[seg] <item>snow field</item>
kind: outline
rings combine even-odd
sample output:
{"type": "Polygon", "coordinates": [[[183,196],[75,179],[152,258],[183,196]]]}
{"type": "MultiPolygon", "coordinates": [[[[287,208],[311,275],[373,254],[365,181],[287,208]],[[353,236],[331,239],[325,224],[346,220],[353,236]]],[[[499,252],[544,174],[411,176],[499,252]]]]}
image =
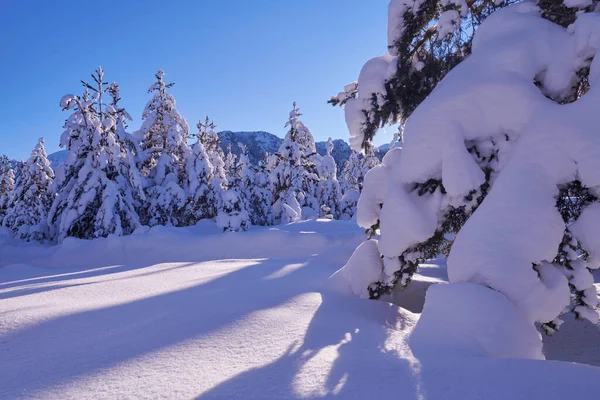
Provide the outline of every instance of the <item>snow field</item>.
{"type": "MultiPolygon", "coordinates": [[[[546,361],[499,359],[442,353],[417,343],[419,315],[386,302],[357,299],[336,294],[335,281],[327,279],[345,262],[364,235],[352,222],[318,220],[271,228],[253,228],[247,232],[222,234],[214,223],[205,221],[192,228],[155,228],[126,237],[83,241],[70,239],[55,247],[14,241],[5,231],[0,269],[0,399],[196,398],[211,399],[370,398],[376,391],[383,398],[424,399],[475,399],[538,398],[559,399],[568,396],[590,396],[600,390],[599,369],[588,366],[546,361]]],[[[445,281],[445,268],[431,263],[414,279],[413,294],[392,294],[393,301],[406,301],[418,313],[427,286],[445,281]]]]}

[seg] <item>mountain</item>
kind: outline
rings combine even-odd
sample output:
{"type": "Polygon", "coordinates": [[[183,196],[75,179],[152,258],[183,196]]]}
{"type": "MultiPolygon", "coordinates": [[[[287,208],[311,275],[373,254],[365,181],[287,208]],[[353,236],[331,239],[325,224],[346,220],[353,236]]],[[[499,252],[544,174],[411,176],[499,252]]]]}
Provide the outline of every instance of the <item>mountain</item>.
{"type": "Polygon", "coordinates": [[[66,160],[68,154],[68,150],[61,150],[54,153],[48,155],[48,159],[51,163],[51,168],[56,169],[60,164],[66,160]]]}
{"type": "MultiPolygon", "coordinates": [[[[351,149],[348,143],[341,139],[335,139],[333,142],[334,146],[332,152],[332,156],[336,162],[338,173],[341,171],[346,161],[349,157],[351,153],[351,149]]],[[[326,144],[325,140],[320,142],[316,142],[317,153],[322,156],[326,155],[326,144]]]]}
{"type": "Polygon", "coordinates": [[[227,147],[231,144],[232,152],[238,156],[240,153],[239,143],[245,144],[248,149],[249,158],[252,165],[265,158],[266,151],[272,154],[278,151],[283,139],[276,136],[270,133],[262,131],[243,131],[239,132],[223,131],[218,133],[221,141],[220,146],[224,152],[227,152],[227,147]]]}
{"type": "MultiPolygon", "coordinates": [[[[240,151],[238,143],[242,143],[247,146],[250,160],[252,164],[257,164],[259,160],[264,159],[266,152],[272,154],[278,151],[283,139],[270,133],[262,131],[243,131],[237,132],[227,131],[223,131],[218,133],[221,140],[220,146],[226,153],[228,145],[231,145],[233,154],[239,155],[240,151]]],[[[339,172],[343,167],[345,162],[349,157],[351,150],[349,144],[341,139],[335,139],[332,155],[336,162],[339,172]]],[[[65,161],[68,153],[67,150],[62,150],[51,154],[47,157],[51,162],[52,168],[56,169],[60,163],[65,161]]],[[[326,154],[326,141],[316,142],[317,153],[322,156],[326,154]]],[[[382,157],[387,152],[388,144],[380,146],[378,156],[382,157]]]]}

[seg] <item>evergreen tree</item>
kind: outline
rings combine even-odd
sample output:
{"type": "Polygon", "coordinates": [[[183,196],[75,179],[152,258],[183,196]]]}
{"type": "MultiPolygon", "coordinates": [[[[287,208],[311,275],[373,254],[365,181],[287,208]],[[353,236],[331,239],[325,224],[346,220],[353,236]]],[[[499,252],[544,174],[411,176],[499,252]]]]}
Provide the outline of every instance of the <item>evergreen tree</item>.
{"type": "Polygon", "coordinates": [[[362,184],[364,177],[362,162],[363,157],[353,149],[348,159],[345,163],[341,175],[340,183],[343,193],[347,193],[350,189],[356,190],[360,192],[362,188],[362,184]]]}
{"type": "Polygon", "coordinates": [[[215,131],[216,126],[207,116],[204,123],[198,122],[197,126],[198,130],[198,141],[204,145],[208,156],[208,159],[213,168],[212,186],[215,196],[215,201],[210,215],[214,218],[223,207],[222,194],[228,185],[225,166],[225,156],[223,151],[220,146],[220,140],[218,135],[215,131]]]}
{"type": "Polygon", "coordinates": [[[44,139],[40,138],[30,157],[24,164],[20,175],[17,180],[7,205],[6,214],[2,222],[3,226],[11,229],[17,238],[28,241],[34,240],[41,242],[48,240],[49,236],[47,221],[47,216],[53,201],[53,196],[50,189],[54,174],[43,145],[44,139]]]}
{"type": "Polygon", "coordinates": [[[262,226],[272,225],[274,222],[273,205],[273,195],[270,188],[271,187],[270,175],[265,161],[261,159],[255,169],[253,183],[250,189],[250,216],[252,224],[262,226]]]}
{"type": "Polygon", "coordinates": [[[541,323],[547,333],[552,333],[561,323],[559,317],[567,308],[577,316],[597,323],[597,301],[591,271],[599,267],[600,245],[594,240],[600,209],[597,189],[599,179],[597,161],[598,142],[594,133],[600,121],[593,111],[600,94],[593,84],[597,79],[599,43],[593,38],[600,34],[598,12],[579,12],[567,30],[550,22],[547,10],[523,2],[498,11],[490,19],[488,28],[477,33],[473,54],[457,66],[406,121],[403,146],[387,153],[382,163],[367,174],[358,209],[357,222],[379,240],[370,242],[379,251],[376,256],[365,256],[367,246],[359,247],[348,264],[369,270],[362,294],[377,298],[409,283],[419,264],[449,250],[448,269],[451,282],[478,285],[502,294],[532,323],[541,323]],[[515,54],[528,55],[517,62],[499,63],[515,54]],[[582,80],[588,79],[588,89],[582,89],[582,80]]]}
{"type": "Polygon", "coordinates": [[[274,197],[274,212],[276,221],[282,223],[289,223],[302,218],[302,206],[305,205],[313,209],[316,214],[319,206],[316,196],[316,184],[318,180],[317,168],[313,160],[314,152],[309,141],[312,136],[299,119],[299,110],[294,102],[294,107],[286,124],[290,129],[286,135],[277,153],[272,156],[270,161],[271,171],[272,192],[274,197]]]}
{"type": "Polygon", "coordinates": [[[187,142],[189,127],[186,121],[177,110],[175,98],[166,91],[175,83],[165,83],[163,70],[159,70],[155,75],[156,81],[148,90],[154,97],[147,103],[142,115],[143,123],[141,128],[136,134],[140,144],[142,163],[141,171],[146,178],[145,184],[147,200],[146,205],[143,210],[142,219],[144,223],[149,225],[184,226],[190,223],[191,217],[187,212],[187,196],[184,189],[186,174],[186,161],[190,155],[191,150],[187,142]]]}
{"type": "Polygon", "coordinates": [[[247,148],[243,143],[238,143],[240,150],[237,163],[237,172],[240,181],[239,183],[240,191],[244,209],[248,211],[251,220],[253,219],[251,201],[252,194],[251,193],[255,183],[255,173],[250,161],[247,148]]]}
{"type": "Polygon", "coordinates": [[[340,185],[344,194],[349,190],[355,190],[361,193],[365,176],[369,170],[380,164],[379,158],[375,155],[375,148],[370,145],[366,152],[366,155],[360,154],[353,150],[345,164],[341,174],[340,185]]]}
{"type": "Polygon", "coordinates": [[[213,187],[214,179],[214,169],[210,161],[204,145],[201,141],[199,135],[197,135],[197,140],[192,147],[190,155],[187,160],[186,165],[186,189],[189,196],[188,209],[188,214],[192,217],[194,222],[204,219],[211,219],[216,216],[215,205],[217,202],[216,195],[213,187]]]}
{"type": "Polygon", "coordinates": [[[237,161],[237,157],[231,152],[231,146],[228,146],[228,150],[225,162],[227,177],[227,188],[222,194],[222,206],[216,218],[217,225],[224,231],[232,231],[247,230],[250,224],[250,219],[246,205],[247,201],[245,199],[246,195],[243,191],[242,174],[243,166],[237,161]]]}
{"type": "Polygon", "coordinates": [[[84,96],[64,95],[60,103],[63,110],[73,110],[72,114],[65,122],[65,130],[61,137],[61,147],[65,147],[69,152],[67,159],[57,171],[53,189],[56,194],[48,215],[51,237],[59,241],[69,236],[84,239],[129,234],[140,226],[138,214],[136,208],[137,199],[144,199],[138,184],[139,177],[128,151],[118,139],[118,130],[125,114],[118,106],[118,97],[113,99],[114,106],[103,103],[103,96],[107,91],[107,84],[103,79],[104,71],[99,67],[92,76],[95,86],[82,81],[85,88],[84,96]]]}
{"type": "Polygon", "coordinates": [[[2,155],[0,158],[0,225],[1,225],[6,214],[8,205],[15,183],[15,174],[10,161],[6,155],[2,155]]]}
{"type": "MultiPolygon", "coordinates": [[[[347,85],[342,92],[328,100],[329,104],[344,106],[351,137],[350,142],[354,150],[366,149],[372,142],[377,130],[383,126],[404,123],[421,102],[426,98],[451,69],[471,54],[473,36],[482,22],[497,9],[516,3],[521,0],[476,0],[467,2],[460,0],[391,0],[388,11],[388,53],[383,56],[374,58],[364,65],[357,81],[347,85]]],[[[575,21],[577,13],[593,11],[599,0],[573,2],[568,6],[561,0],[541,0],[536,3],[541,8],[543,17],[565,27],[575,21]]],[[[575,92],[584,92],[590,84],[585,77],[581,75],[575,92]]],[[[575,100],[570,96],[560,96],[560,100],[575,100]]]]}
{"type": "Polygon", "coordinates": [[[341,191],[339,183],[337,179],[337,169],[335,161],[331,155],[333,148],[333,142],[332,138],[329,138],[326,144],[327,155],[323,157],[320,167],[320,179],[318,186],[318,191],[321,207],[321,217],[332,219],[338,219],[340,216],[340,211],[341,191]]]}

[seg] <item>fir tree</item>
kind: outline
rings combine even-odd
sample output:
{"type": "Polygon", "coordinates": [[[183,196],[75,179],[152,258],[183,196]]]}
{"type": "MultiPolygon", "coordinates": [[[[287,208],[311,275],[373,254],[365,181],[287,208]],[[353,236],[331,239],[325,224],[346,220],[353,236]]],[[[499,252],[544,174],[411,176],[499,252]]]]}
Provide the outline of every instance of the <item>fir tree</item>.
{"type": "Polygon", "coordinates": [[[238,157],[236,170],[239,177],[239,184],[241,197],[244,209],[248,211],[251,220],[253,219],[252,215],[251,198],[251,191],[255,184],[255,175],[253,167],[250,162],[247,148],[243,143],[238,143],[238,147],[240,148],[240,153],[238,157]]]}
{"type": "Polygon", "coordinates": [[[1,225],[6,214],[9,202],[15,183],[15,174],[10,161],[6,155],[2,155],[0,158],[0,225],[1,225]]]}
{"type": "Polygon", "coordinates": [[[144,223],[149,225],[184,226],[190,223],[190,217],[187,213],[187,196],[183,187],[185,185],[186,163],[191,151],[187,143],[189,132],[189,127],[186,121],[177,110],[175,98],[166,91],[175,83],[165,83],[163,70],[159,70],[155,75],[156,81],[148,90],[154,97],[147,103],[142,115],[143,123],[136,136],[140,141],[142,173],[146,178],[145,184],[147,201],[142,214],[144,223]]]}
{"type": "Polygon", "coordinates": [[[212,186],[215,200],[210,214],[214,218],[223,207],[222,194],[228,185],[225,166],[225,156],[223,151],[220,146],[220,140],[218,135],[215,131],[216,126],[207,116],[204,123],[198,122],[197,126],[198,130],[198,141],[203,144],[207,153],[209,161],[213,168],[212,186]]]}
{"type": "Polygon", "coordinates": [[[227,177],[227,188],[222,194],[222,206],[216,218],[217,225],[224,231],[232,231],[247,230],[250,224],[250,220],[246,206],[247,201],[245,201],[246,194],[243,192],[242,173],[242,165],[237,161],[237,157],[231,152],[231,146],[228,146],[228,150],[225,162],[227,177]]]}
{"type": "MultiPolygon", "coordinates": [[[[344,106],[351,137],[351,146],[356,150],[365,149],[371,144],[378,129],[384,126],[399,123],[403,124],[416,108],[432,91],[451,69],[471,54],[473,36],[482,22],[497,9],[516,3],[521,0],[476,0],[467,2],[460,0],[391,0],[388,10],[388,54],[372,59],[362,69],[358,81],[347,85],[343,91],[329,99],[329,104],[344,106]]],[[[582,1],[570,7],[565,5],[562,0],[541,0],[536,3],[542,9],[542,16],[566,28],[574,21],[578,13],[593,11],[599,0],[582,1]]],[[[576,92],[584,92],[589,85],[585,76],[580,76],[576,92]]],[[[570,101],[576,100],[571,95],[559,99],[570,101]]]]}
{"type": "Polygon", "coordinates": [[[286,124],[290,129],[286,135],[278,151],[270,160],[271,172],[272,191],[274,198],[274,205],[275,221],[282,223],[288,223],[302,218],[302,205],[310,207],[317,213],[319,206],[316,196],[316,184],[318,180],[317,168],[313,160],[314,153],[310,140],[312,136],[299,119],[299,110],[294,102],[294,107],[286,124]]]}
{"type": "Polygon", "coordinates": [[[3,220],[2,224],[13,231],[15,237],[27,241],[33,240],[43,242],[49,239],[49,235],[47,223],[47,216],[53,201],[53,196],[50,189],[54,174],[43,145],[44,139],[40,138],[30,157],[25,163],[17,180],[7,205],[6,215],[3,220]]]}
{"type": "Polygon", "coordinates": [[[187,160],[186,165],[186,189],[189,196],[188,209],[188,214],[192,217],[194,222],[204,219],[210,219],[214,218],[216,214],[215,207],[217,200],[213,186],[214,180],[214,169],[210,161],[204,145],[201,141],[199,135],[197,135],[197,140],[192,147],[190,155],[187,160]]]}
{"type": "Polygon", "coordinates": [[[260,160],[258,164],[255,168],[253,184],[252,184],[250,192],[250,216],[252,224],[262,226],[272,225],[274,222],[273,205],[273,194],[271,191],[271,186],[270,175],[265,160],[260,160]]]}
{"type": "MultiPolygon", "coordinates": [[[[61,241],[68,236],[85,239],[128,234],[140,226],[135,200],[144,197],[137,185],[139,178],[135,176],[135,165],[131,163],[131,158],[118,139],[118,130],[124,114],[118,106],[106,105],[103,101],[103,96],[107,91],[107,84],[103,79],[104,71],[99,67],[92,76],[95,86],[82,81],[86,89],[83,96],[65,95],[61,100],[60,104],[63,110],[73,110],[72,114],[65,122],[65,130],[61,137],[61,146],[70,151],[66,161],[57,171],[53,189],[56,195],[48,216],[51,235],[54,239],[61,241]]],[[[118,99],[113,99],[113,104],[117,105],[118,99]]]]}
{"type": "Polygon", "coordinates": [[[600,32],[597,13],[576,12],[575,22],[565,30],[543,19],[552,19],[544,8],[538,9],[531,4],[517,4],[497,12],[472,55],[450,73],[407,121],[403,146],[388,153],[380,166],[375,167],[367,174],[356,221],[378,240],[373,242],[380,253],[373,257],[363,257],[359,249],[349,263],[366,268],[374,279],[364,286],[367,295],[376,298],[408,284],[420,264],[449,250],[448,265],[450,281],[482,285],[503,294],[532,322],[542,323],[547,333],[552,333],[561,323],[559,317],[567,307],[578,317],[597,322],[599,317],[593,310],[597,303],[591,270],[598,268],[600,249],[591,238],[597,235],[596,222],[600,215],[597,187],[597,142],[593,133],[598,121],[592,110],[600,95],[596,88],[582,89],[581,78],[591,78],[599,47],[592,38],[600,32]],[[497,64],[516,52],[533,55],[517,63],[497,64]],[[540,48],[553,48],[553,52],[540,52],[540,48]],[[507,91],[493,91],[494,84],[507,91]],[[514,31],[518,32],[520,40],[514,40],[514,31]],[[558,106],[566,102],[574,102],[567,107],[558,106]],[[493,29],[507,26],[510,20],[510,29],[493,29]],[[489,112],[490,118],[477,115],[489,112]],[[522,109],[534,110],[521,115],[522,109]]]}
{"type": "Polygon", "coordinates": [[[333,142],[332,138],[329,138],[326,144],[327,155],[323,157],[320,167],[320,175],[321,179],[318,185],[318,191],[321,207],[321,217],[332,219],[338,219],[340,215],[340,201],[342,196],[340,186],[337,177],[337,169],[335,161],[331,155],[333,148],[333,142]]]}

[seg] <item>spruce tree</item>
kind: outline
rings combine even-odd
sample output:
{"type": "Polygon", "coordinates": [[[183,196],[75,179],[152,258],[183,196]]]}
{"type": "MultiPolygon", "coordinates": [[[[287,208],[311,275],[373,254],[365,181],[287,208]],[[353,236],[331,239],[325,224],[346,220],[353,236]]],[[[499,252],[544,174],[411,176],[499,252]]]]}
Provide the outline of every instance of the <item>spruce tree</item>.
{"type": "Polygon", "coordinates": [[[87,239],[132,233],[140,224],[136,207],[137,199],[143,198],[136,175],[136,168],[128,151],[118,139],[118,131],[125,112],[118,105],[118,97],[113,99],[113,105],[104,103],[103,95],[108,92],[107,83],[103,81],[104,72],[100,66],[92,75],[94,85],[82,81],[85,88],[84,96],[64,95],[60,103],[63,110],[72,110],[72,114],[65,122],[65,130],[61,137],[61,147],[65,147],[69,152],[66,162],[58,168],[52,190],[57,194],[48,215],[51,237],[59,242],[68,237],[87,239]]]}
{"type": "Polygon", "coordinates": [[[270,174],[267,168],[267,164],[265,160],[260,160],[255,168],[253,184],[250,189],[250,217],[253,225],[266,226],[274,224],[273,201],[273,194],[271,191],[271,187],[270,174]]]}
{"type": "Polygon", "coordinates": [[[320,167],[320,180],[318,184],[318,192],[321,208],[321,217],[331,219],[338,219],[340,216],[340,203],[342,195],[339,183],[337,179],[337,167],[335,161],[331,155],[334,146],[331,136],[326,143],[326,148],[327,154],[323,158],[320,167]]]}
{"type": "MultiPolygon", "coordinates": [[[[416,108],[432,91],[450,70],[471,54],[473,36],[483,21],[497,9],[516,3],[521,0],[476,0],[472,1],[446,0],[391,0],[388,9],[388,53],[383,56],[374,58],[364,65],[357,82],[350,83],[337,95],[330,98],[328,102],[335,106],[344,106],[350,135],[351,146],[356,150],[365,149],[371,144],[379,128],[398,123],[403,124],[416,108]]],[[[577,13],[593,11],[599,0],[573,2],[569,8],[562,0],[541,0],[536,3],[541,9],[543,17],[565,27],[575,21],[577,13]]],[[[585,91],[589,84],[583,75],[577,84],[578,91],[585,91]]]]}
{"type": "Polygon", "coordinates": [[[10,161],[6,155],[2,155],[0,158],[0,225],[1,225],[6,214],[8,205],[15,183],[15,174],[12,166],[10,161]]]}
{"type": "Polygon", "coordinates": [[[477,33],[473,54],[457,66],[406,121],[403,146],[387,153],[382,163],[367,174],[358,209],[357,223],[369,231],[379,255],[366,257],[360,247],[348,263],[369,270],[370,282],[365,282],[361,295],[377,298],[409,283],[419,264],[447,252],[450,282],[478,285],[502,294],[531,322],[541,323],[548,334],[554,332],[561,323],[559,316],[567,308],[578,317],[597,322],[598,316],[593,310],[597,303],[591,270],[599,268],[600,247],[594,239],[599,216],[597,160],[598,145],[594,131],[599,122],[593,111],[600,94],[592,84],[596,81],[598,44],[594,38],[600,34],[598,15],[586,6],[567,30],[560,27],[565,20],[548,21],[550,13],[528,2],[498,10],[490,19],[488,28],[477,33]],[[498,63],[516,54],[523,55],[517,62],[498,63]]]}
{"type": "Polygon", "coordinates": [[[195,222],[204,219],[211,219],[216,216],[215,205],[217,201],[213,185],[214,181],[214,169],[210,161],[204,145],[201,141],[199,135],[196,135],[197,141],[193,145],[189,156],[186,162],[186,190],[189,196],[188,205],[188,213],[195,222]]]}
{"type": "Polygon", "coordinates": [[[33,240],[43,242],[49,239],[47,220],[48,213],[52,204],[53,198],[50,187],[54,178],[54,174],[43,145],[44,139],[40,138],[30,157],[24,164],[20,175],[17,180],[7,205],[7,209],[2,224],[13,231],[15,237],[27,241],[33,240]]]}
{"type": "Polygon", "coordinates": [[[237,172],[240,181],[239,184],[241,197],[245,211],[246,209],[252,221],[252,213],[251,199],[252,195],[251,193],[255,183],[255,172],[253,167],[250,162],[247,148],[243,143],[238,143],[238,147],[240,148],[240,153],[237,160],[237,172]]]}
{"type": "Polygon", "coordinates": [[[160,70],[155,74],[156,81],[147,91],[153,95],[151,100],[147,103],[142,115],[143,123],[136,136],[140,142],[141,158],[141,169],[145,178],[145,190],[147,199],[142,215],[142,222],[148,225],[183,226],[188,225],[191,221],[187,206],[188,199],[184,188],[186,176],[186,161],[190,155],[191,150],[187,142],[189,131],[189,126],[176,107],[176,102],[173,96],[166,91],[175,84],[164,82],[164,71],[160,70]]]}
{"type": "Polygon", "coordinates": [[[220,139],[218,135],[215,131],[216,125],[207,116],[204,123],[198,122],[197,126],[198,130],[198,141],[203,144],[207,153],[209,161],[213,168],[212,188],[213,188],[215,199],[210,215],[214,218],[223,206],[222,195],[228,184],[227,179],[225,165],[225,155],[220,146],[220,139]]]}
{"type": "Polygon", "coordinates": [[[231,146],[228,146],[228,151],[226,156],[225,163],[227,178],[227,185],[226,189],[222,194],[222,206],[216,218],[217,225],[224,231],[229,231],[233,232],[241,230],[247,230],[250,225],[250,219],[246,205],[246,193],[243,192],[242,173],[243,166],[238,161],[236,156],[231,152],[231,146]]]}
{"type": "Polygon", "coordinates": [[[312,136],[299,119],[299,110],[294,102],[294,107],[285,126],[290,128],[283,141],[277,153],[273,155],[270,161],[271,171],[272,192],[274,197],[274,206],[275,220],[280,223],[287,223],[302,219],[302,206],[310,207],[317,214],[319,206],[316,196],[316,188],[318,180],[317,168],[313,159],[315,151],[311,145],[312,136]]]}

